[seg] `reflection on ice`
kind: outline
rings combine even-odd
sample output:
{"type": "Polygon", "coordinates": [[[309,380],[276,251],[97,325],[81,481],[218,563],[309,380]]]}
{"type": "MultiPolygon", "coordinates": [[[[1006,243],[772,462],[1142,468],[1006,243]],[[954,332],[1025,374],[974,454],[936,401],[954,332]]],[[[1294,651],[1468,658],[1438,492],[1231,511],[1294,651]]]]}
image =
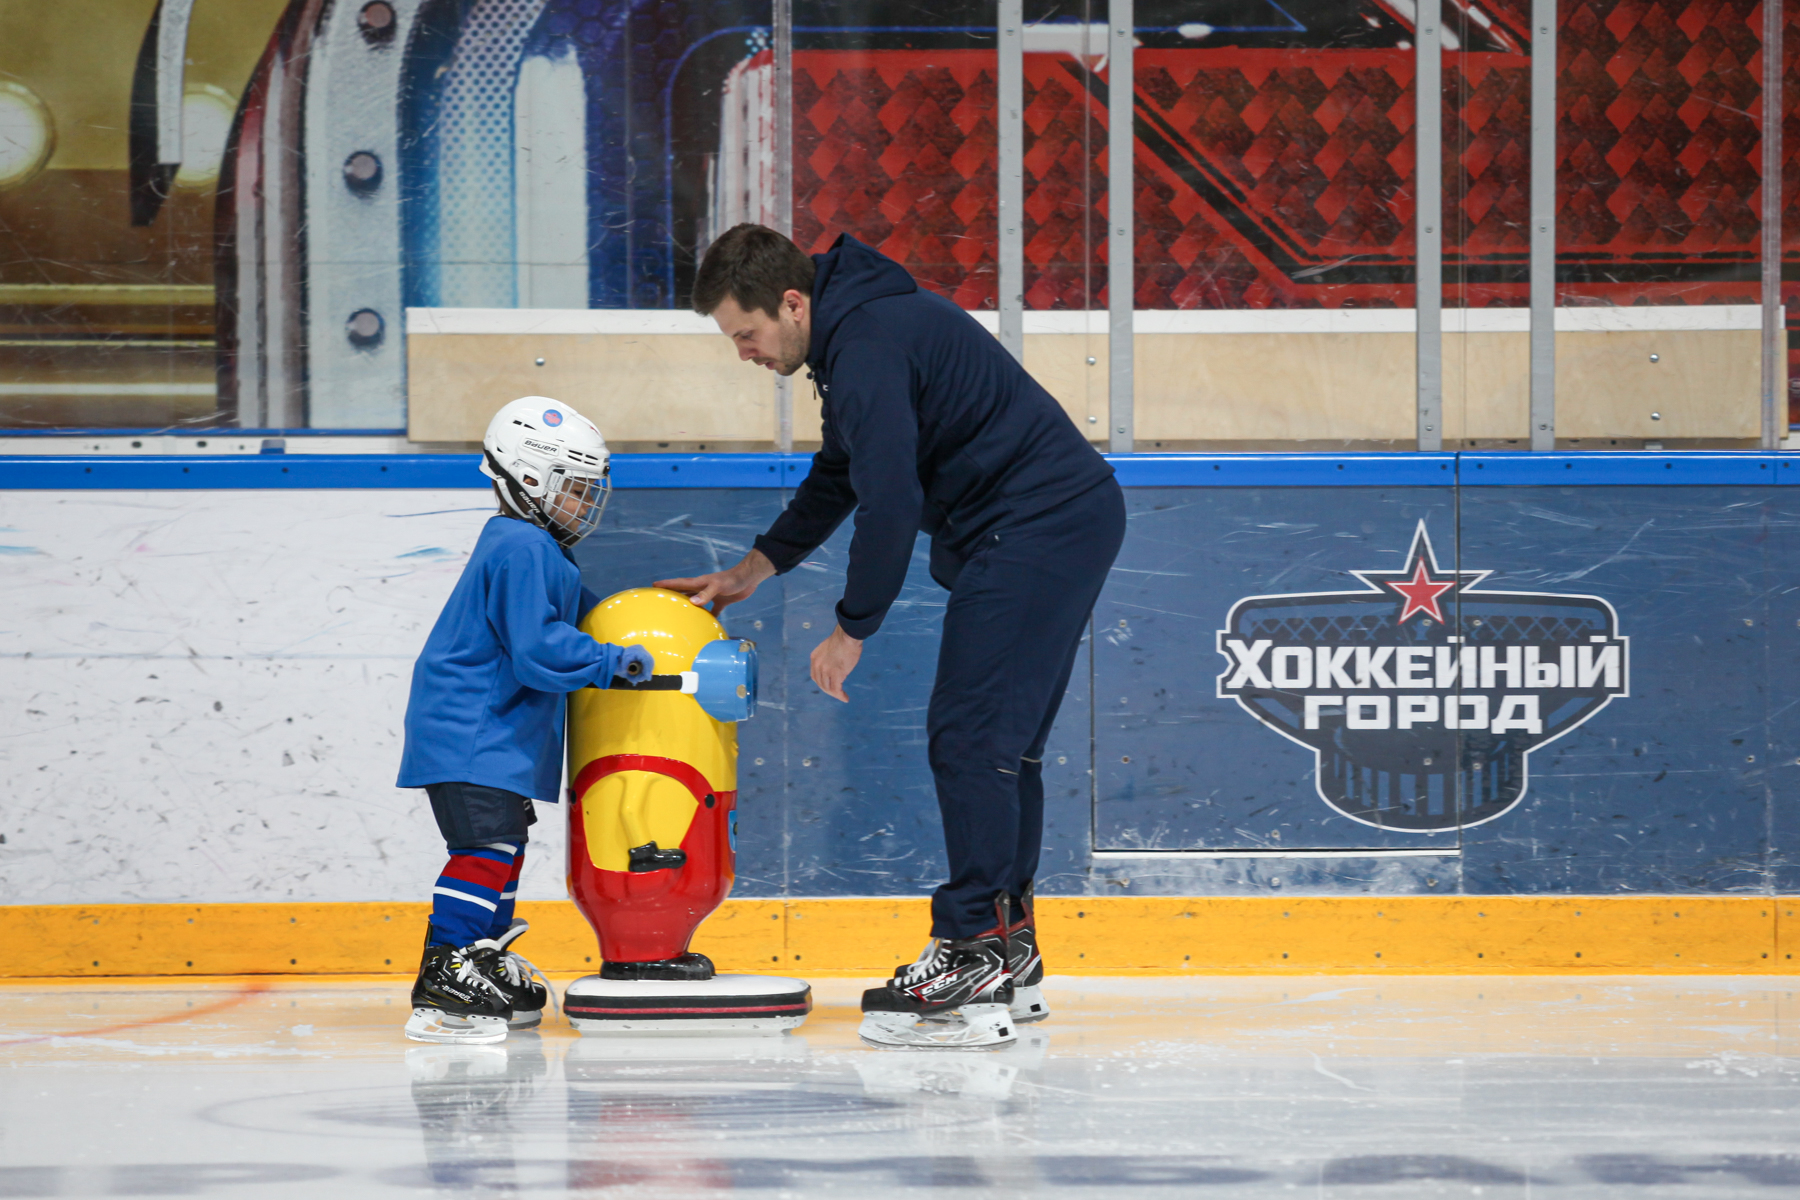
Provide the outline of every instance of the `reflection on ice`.
{"type": "Polygon", "coordinates": [[[857,1059],[854,1065],[867,1095],[929,1093],[998,1099],[1009,1098],[1022,1071],[1034,1073],[1043,1067],[1051,1037],[1044,1031],[1021,1032],[1017,1042],[997,1051],[898,1051],[882,1052],[857,1059]]]}
{"type": "Polygon", "coordinates": [[[564,1060],[571,1065],[571,1078],[575,1066],[622,1061],[657,1061],[688,1062],[702,1060],[754,1062],[768,1060],[788,1061],[807,1058],[811,1051],[806,1037],[790,1033],[776,1036],[734,1036],[715,1034],[685,1037],[665,1035],[633,1035],[613,1034],[602,1038],[588,1037],[570,1044],[564,1060]]]}
{"type": "Polygon", "coordinates": [[[501,1045],[433,1045],[408,1048],[405,1056],[427,1165],[435,1183],[457,1185],[469,1159],[479,1157],[495,1165],[512,1163],[518,1107],[541,1088],[549,1067],[539,1036],[514,1033],[501,1045]]]}
{"type": "Polygon", "coordinates": [[[1791,1130],[1800,1106],[1800,1055],[1792,983],[1781,979],[1462,978],[1051,980],[1056,1016],[993,1052],[869,1050],[856,1040],[860,981],[820,980],[821,1005],[801,1036],[584,1038],[558,1022],[494,1046],[410,1045],[401,1038],[390,984],[278,986],[221,1010],[201,988],[10,988],[3,1040],[10,1039],[0,1097],[0,1196],[188,1195],[273,1200],[430,1195],[705,1197],[729,1194],[831,1200],[857,1195],[1088,1200],[1113,1196],[1350,1200],[1473,1195],[1579,1200],[1736,1200],[1796,1194],[1800,1173],[1791,1130]],[[85,1022],[99,1033],[128,1024],[151,1056],[69,1032],[85,1022]]]}

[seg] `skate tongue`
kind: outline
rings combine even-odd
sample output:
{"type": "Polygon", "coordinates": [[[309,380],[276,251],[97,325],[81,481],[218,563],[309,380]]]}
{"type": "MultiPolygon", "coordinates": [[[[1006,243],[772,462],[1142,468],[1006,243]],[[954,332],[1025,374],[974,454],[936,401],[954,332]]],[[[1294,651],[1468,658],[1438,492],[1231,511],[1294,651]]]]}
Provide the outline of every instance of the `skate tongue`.
{"type": "Polygon", "coordinates": [[[914,962],[897,972],[897,978],[904,984],[910,984],[931,974],[936,960],[943,945],[943,940],[934,937],[927,944],[914,962]]]}
{"type": "Polygon", "coordinates": [[[504,950],[514,941],[529,930],[529,926],[527,922],[521,919],[515,919],[506,931],[497,938],[491,940],[495,946],[504,950]]]}

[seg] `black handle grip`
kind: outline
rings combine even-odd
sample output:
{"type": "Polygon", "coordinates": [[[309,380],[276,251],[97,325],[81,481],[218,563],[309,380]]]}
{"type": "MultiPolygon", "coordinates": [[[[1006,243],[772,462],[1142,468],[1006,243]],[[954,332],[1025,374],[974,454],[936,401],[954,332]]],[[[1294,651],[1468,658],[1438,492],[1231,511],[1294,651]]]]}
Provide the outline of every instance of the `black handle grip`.
{"type": "Polygon", "coordinates": [[[679,673],[670,675],[653,675],[635,683],[615,675],[607,686],[607,690],[642,691],[680,691],[682,686],[682,677],[679,673]]]}

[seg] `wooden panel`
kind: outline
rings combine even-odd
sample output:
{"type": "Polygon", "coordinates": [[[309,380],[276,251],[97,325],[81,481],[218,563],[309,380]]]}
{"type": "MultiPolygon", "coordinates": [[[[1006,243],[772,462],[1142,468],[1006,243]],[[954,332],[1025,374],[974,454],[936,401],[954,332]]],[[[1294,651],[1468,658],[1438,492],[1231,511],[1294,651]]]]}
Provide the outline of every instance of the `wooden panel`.
{"type": "Polygon", "coordinates": [[[773,385],[769,371],[739,362],[728,340],[721,335],[657,334],[561,334],[541,335],[440,334],[408,336],[408,437],[423,442],[479,442],[492,414],[507,401],[525,395],[545,395],[567,403],[595,422],[609,442],[771,442],[774,428],[773,385]]]}
{"type": "Polygon", "coordinates": [[[1414,437],[1414,337],[1410,334],[1377,333],[1325,334],[1140,334],[1135,338],[1136,436],[1141,441],[1386,440],[1414,437]]]}
{"type": "MultiPolygon", "coordinates": [[[[773,379],[767,371],[738,361],[724,337],[693,334],[438,335],[409,336],[409,437],[422,442],[477,442],[492,411],[516,395],[543,394],[568,402],[596,421],[611,442],[770,444],[774,431],[773,379]]],[[[1136,340],[1136,421],[1140,442],[1409,442],[1414,436],[1415,339],[1411,333],[1141,333],[1136,340]]],[[[1569,438],[1722,439],[1755,437],[1759,427],[1759,335],[1755,330],[1663,330],[1558,334],[1558,437],[1569,438]]],[[[1513,331],[1445,334],[1445,433],[1451,440],[1528,437],[1528,335],[1513,331]]],[[[1108,411],[1106,338],[1081,334],[1028,334],[1025,364],[1090,440],[1104,440],[1108,411]]],[[[816,445],[821,435],[818,397],[803,371],[794,377],[794,437],[801,445],[816,445]]]]}
{"type": "Polygon", "coordinates": [[[1558,333],[1558,437],[1755,438],[1760,434],[1760,332],[1753,330],[1558,333]]]}

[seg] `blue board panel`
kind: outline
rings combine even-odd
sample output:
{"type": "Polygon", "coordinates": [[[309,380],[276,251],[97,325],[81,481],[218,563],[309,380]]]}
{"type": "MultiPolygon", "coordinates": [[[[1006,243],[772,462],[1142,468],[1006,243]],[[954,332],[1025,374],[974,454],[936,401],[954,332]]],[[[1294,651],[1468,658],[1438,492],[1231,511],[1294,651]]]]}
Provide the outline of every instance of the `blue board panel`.
{"type": "MultiPolygon", "coordinates": [[[[1350,890],[1503,893],[1728,892],[1800,890],[1800,722],[1800,498],[1786,457],[1751,454],[1448,455],[1444,456],[1139,456],[1119,461],[1133,520],[1047,754],[1044,894],[1081,894],[1126,884],[1133,894],[1350,890]],[[1539,731],[1460,728],[1432,752],[1390,737],[1423,768],[1454,758],[1454,822],[1408,831],[1356,819],[1322,793],[1318,764],[1343,749],[1324,776],[1378,797],[1385,783],[1342,711],[1318,700],[1329,747],[1281,734],[1279,720],[1303,727],[1306,687],[1272,674],[1268,696],[1249,681],[1220,698],[1220,630],[1288,652],[1285,671],[1367,636],[1371,669],[1386,637],[1394,669],[1403,625],[1456,673],[1459,653],[1488,654],[1494,680],[1435,688],[1439,724],[1446,701],[1538,719],[1539,731]],[[1236,852],[1296,850],[1461,852],[1458,858],[1262,860],[1236,852]],[[1403,610],[1395,583],[1442,592],[1444,626],[1403,610]],[[1528,713],[1508,671],[1555,673],[1528,713]],[[1181,855],[1151,863],[1094,856],[1099,846],[1181,855]],[[1436,556],[1421,582],[1412,574],[1422,520],[1436,556]],[[1606,683],[1606,661],[1616,652],[1619,683],[1606,683]]],[[[763,646],[763,708],[742,730],[740,895],[910,895],[937,885],[945,864],[923,732],[945,595],[926,577],[922,545],[888,627],[868,643],[847,707],[822,696],[808,679],[808,658],[842,589],[846,529],[797,570],[726,612],[727,629],[763,646]]],[[[731,564],[775,517],[809,463],[805,455],[630,455],[615,459],[616,495],[602,530],[575,551],[590,586],[602,593],[731,564]]],[[[0,488],[485,487],[471,456],[294,456],[0,459],[0,488]]]]}
{"type": "Polygon", "coordinates": [[[1780,489],[1767,507],[1766,570],[1760,581],[1767,601],[1765,640],[1762,669],[1766,683],[1768,751],[1760,777],[1769,805],[1770,859],[1768,889],[1777,894],[1800,894],[1800,490],[1780,489]]]}
{"type": "MultiPolygon", "coordinates": [[[[1218,680],[1229,664],[1219,648],[1235,605],[1252,597],[1306,593],[1366,593],[1381,601],[1375,620],[1384,624],[1397,614],[1398,595],[1377,593],[1348,572],[1400,570],[1423,522],[1447,567],[1454,555],[1455,509],[1451,487],[1332,489],[1295,488],[1215,489],[1144,488],[1128,490],[1129,536],[1096,612],[1095,675],[1096,841],[1100,848],[1120,850],[1239,850],[1454,847],[1457,841],[1454,778],[1428,768],[1405,780],[1395,772],[1357,778],[1354,793],[1423,787],[1423,804],[1436,810],[1438,829],[1404,832],[1347,815],[1320,795],[1320,753],[1264,724],[1250,710],[1259,701],[1218,696],[1218,680]]],[[[1341,613],[1320,609],[1302,639],[1338,638],[1341,613]]],[[[1344,606],[1327,595],[1303,603],[1344,606]]]]}
{"type": "Polygon", "coordinates": [[[1770,534],[1776,492],[1769,488],[1517,488],[1467,489],[1462,496],[1462,564],[1495,572],[1484,587],[1597,595],[1616,609],[1619,635],[1629,640],[1629,695],[1615,698],[1589,720],[1531,754],[1529,794],[1518,809],[1465,838],[1463,887],[1470,892],[1695,892],[1760,890],[1766,886],[1767,754],[1770,534]]]}

